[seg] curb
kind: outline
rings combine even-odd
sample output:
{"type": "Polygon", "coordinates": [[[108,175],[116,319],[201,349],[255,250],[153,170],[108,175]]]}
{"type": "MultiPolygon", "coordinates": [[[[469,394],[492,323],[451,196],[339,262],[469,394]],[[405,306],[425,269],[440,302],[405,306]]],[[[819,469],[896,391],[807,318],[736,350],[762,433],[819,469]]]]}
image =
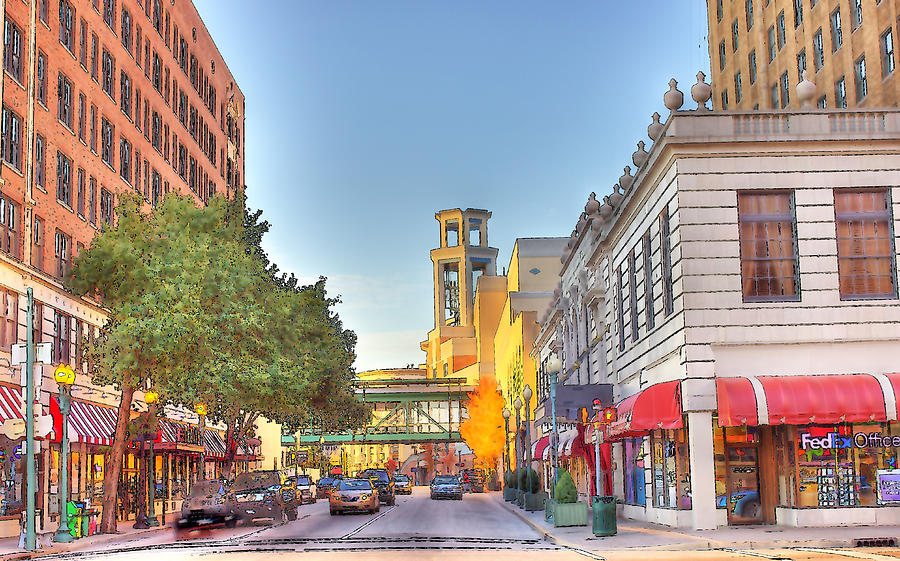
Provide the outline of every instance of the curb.
{"type": "Polygon", "coordinates": [[[524,514],[517,509],[507,504],[507,502],[501,500],[500,503],[503,508],[515,515],[535,531],[540,534],[542,539],[565,548],[579,550],[583,550],[584,547],[558,537],[553,534],[524,514]]]}
{"type": "MultiPolygon", "coordinates": [[[[83,546],[90,546],[108,544],[135,536],[144,536],[166,530],[171,530],[171,526],[167,525],[161,525],[159,526],[135,531],[110,534],[98,534],[96,539],[86,542],[73,541],[66,544],[56,544],[33,551],[25,551],[19,550],[9,554],[0,554],[4,561],[15,561],[39,558],[45,556],[71,552],[76,552],[81,550],[83,546]]],[[[40,534],[41,540],[48,540],[52,538],[53,533],[40,534]]]]}

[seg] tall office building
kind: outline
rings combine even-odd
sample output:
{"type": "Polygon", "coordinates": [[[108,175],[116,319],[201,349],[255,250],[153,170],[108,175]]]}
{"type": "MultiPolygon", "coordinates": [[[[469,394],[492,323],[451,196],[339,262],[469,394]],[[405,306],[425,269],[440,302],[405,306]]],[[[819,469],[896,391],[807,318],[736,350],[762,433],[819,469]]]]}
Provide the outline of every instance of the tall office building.
{"type": "Polygon", "coordinates": [[[815,100],[818,106],[828,108],[897,106],[900,95],[900,82],[895,71],[900,27],[900,0],[708,0],[709,39],[714,109],[798,109],[795,87],[802,79],[804,69],[817,88],[815,100]]]}
{"type": "MultiPolygon", "coordinates": [[[[104,476],[103,444],[109,444],[118,396],[116,388],[93,386],[80,354],[82,344],[105,323],[105,312],[97,303],[66,293],[61,282],[75,258],[113,216],[117,195],[131,190],[143,196],[148,208],[158,205],[166,193],[179,192],[204,205],[216,192],[230,197],[244,176],[244,98],[191,0],[35,0],[28,2],[6,0],[3,49],[4,80],[0,80],[2,131],[0,178],[0,363],[10,364],[10,346],[26,339],[26,288],[32,288],[35,296],[35,341],[53,343],[53,364],[70,363],[79,374],[74,387],[69,429],[72,440],[71,498],[96,503],[104,476]]],[[[209,435],[183,423],[167,433],[171,451],[160,455],[157,478],[165,481],[159,507],[169,512],[178,506],[175,501],[203,471],[197,460],[209,435]]],[[[58,509],[58,498],[51,490],[56,488],[60,429],[41,439],[38,484],[39,527],[48,525],[58,509]]],[[[0,536],[18,534],[18,515],[24,483],[15,461],[0,463],[0,513],[0,536]]],[[[0,368],[0,422],[17,417],[21,391],[18,371],[0,368]]],[[[38,392],[37,416],[58,418],[51,364],[37,368],[44,381],[38,392]]],[[[133,517],[137,465],[131,452],[125,462],[119,516],[133,517]]],[[[2,440],[0,452],[9,459],[20,441],[2,440]]]]}

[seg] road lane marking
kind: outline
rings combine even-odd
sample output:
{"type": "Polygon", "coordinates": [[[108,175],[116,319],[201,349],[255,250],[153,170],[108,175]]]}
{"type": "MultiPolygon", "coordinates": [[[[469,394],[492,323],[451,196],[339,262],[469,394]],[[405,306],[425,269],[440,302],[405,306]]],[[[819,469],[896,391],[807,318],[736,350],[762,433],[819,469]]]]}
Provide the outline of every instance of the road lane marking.
{"type": "Polygon", "coordinates": [[[777,555],[773,555],[755,551],[749,550],[726,548],[717,548],[717,550],[723,551],[743,556],[758,557],[774,560],[783,561],[793,561],[792,558],[777,555]]]}
{"type": "Polygon", "coordinates": [[[341,539],[346,539],[352,537],[363,529],[367,527],[394,510],[397,506],[391,506],[382,513],[376,516],[349,533],[341,537],[341,539]]]}

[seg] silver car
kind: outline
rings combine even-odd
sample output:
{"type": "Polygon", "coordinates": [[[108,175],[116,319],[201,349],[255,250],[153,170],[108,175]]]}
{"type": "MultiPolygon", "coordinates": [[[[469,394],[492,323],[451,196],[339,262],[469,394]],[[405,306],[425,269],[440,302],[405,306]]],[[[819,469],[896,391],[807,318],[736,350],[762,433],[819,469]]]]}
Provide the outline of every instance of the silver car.
{"type": "Polygon", "coordinates": [[[220,479],[198,481],[192,486],[190,494],[182,503],[181,516],[176,522],[176,528],[181,530],[193,527],[222,523],[229,527],[233,527],[237,525],[236,503],[234,494],[230,492],[225,481],[220,479]]]}

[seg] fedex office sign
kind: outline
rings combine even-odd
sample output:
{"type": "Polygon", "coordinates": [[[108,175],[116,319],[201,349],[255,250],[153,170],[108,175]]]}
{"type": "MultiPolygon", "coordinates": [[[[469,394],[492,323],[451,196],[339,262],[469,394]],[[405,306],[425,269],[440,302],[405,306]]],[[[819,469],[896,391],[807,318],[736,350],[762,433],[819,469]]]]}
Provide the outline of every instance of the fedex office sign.
{"type": "Polygon", "coordinates": [[[816,437],[807,432],[800,435],[800,448],[804,450],[810,449],[814,450],[827,449],[843,449],[855,447],[859,448],[900,447],[900,436],[884,435],[880,432],[864,433],[857,433],[851,436],[844,436],[835,432],[831,432],[821,437],[816,437]]]}

